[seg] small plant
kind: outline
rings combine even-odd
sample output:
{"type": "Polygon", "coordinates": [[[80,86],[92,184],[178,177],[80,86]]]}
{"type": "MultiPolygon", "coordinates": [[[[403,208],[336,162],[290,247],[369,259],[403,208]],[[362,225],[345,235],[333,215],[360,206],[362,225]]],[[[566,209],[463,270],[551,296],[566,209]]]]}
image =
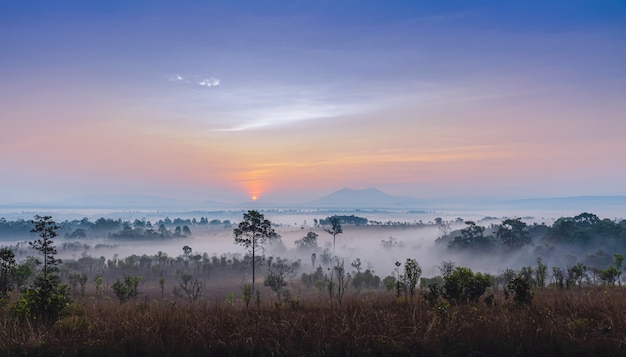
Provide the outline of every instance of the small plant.
{"type": "Polygon", "coordinates": [[[433,283],[428,285],[426,291],[423,292],[423,296],[429,305],[433,306],[438,302],[441,295],[441,288],[435,283],[433,283]]]}
{"type": "Polygon", "coordinates": [[[234,303],[235,299],[234,294],[233,292],[229,292],[226,297],[225,302],[228,306],[232,306],[234,303]]]}
{"type": "Polygon", "coordinates": [[[252,293],[253,293],[252,289],[252,285],[249,284],[245,284],[245,285],[241,287],[242,291],[242,299],[245,304],[247,310],[249,307],[249,305],[252,298],[252,293]]]}
{"type": "Polygon", "coordinates": [[[388,292],[389,292],[393,291],[396,285],[396,279],[395,277],[390,275],[390,276],[385,277],[383,280],[383,285],[388,292]]]}

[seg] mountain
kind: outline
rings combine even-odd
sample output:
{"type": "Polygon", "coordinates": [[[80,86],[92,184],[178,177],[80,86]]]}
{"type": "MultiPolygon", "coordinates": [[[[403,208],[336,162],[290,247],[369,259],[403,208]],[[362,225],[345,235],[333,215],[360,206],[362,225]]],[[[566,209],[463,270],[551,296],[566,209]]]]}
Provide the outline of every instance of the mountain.
{"type": "Polygon", "coordinates": [[[400,196],[395,196],[387,194],[375,188],[370,188],[358,190],[356,189],[344,188],[314,201],[308,202],[305,206],[320,208],[365,209],[393,208],[402,209],[419,208],[424,204],[415,198],[400,196]]]}

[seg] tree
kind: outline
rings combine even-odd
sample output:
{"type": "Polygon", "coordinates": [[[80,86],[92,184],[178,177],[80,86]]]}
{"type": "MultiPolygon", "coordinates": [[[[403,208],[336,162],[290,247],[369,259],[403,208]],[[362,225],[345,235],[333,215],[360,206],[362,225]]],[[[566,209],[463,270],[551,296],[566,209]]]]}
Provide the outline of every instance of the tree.
{"type": "Polygon", "coordinates": [[[544,288],[547,275],[547,271],[548,267],[543,262],[541,258],[539,258],[541,257],[537,258],[537,267],[535,271],[535,275],[537,284],[540,288],[544,288]]]}
{"type": "Polygon", "coordinates": [[[252,284],[253,292],[255,289],[255,278],[256,256],[256,251],[259,249],[263,249],[263,244],[267,241],[277,240],[279,236],[272,227],[271,222],[265,218],[263,214],[255,210],[250,210],[243,215],[243,219],[233,231],[235,243],[243,246],[248,249],[252,256],[252,284]]]}
{"type": "Polygon", "coordinates": [[[531,242],[530,238],[528,234],[527,225],[524,221],[523,223],[519,217],[515,219],[507,219],[503,221],[501,225],[496,234],[496,235],[502,242],[506,246],[511,249],[520,247],[531,242]]]}
{"type": "Polygon", "coordinates": [[[112,287],[121,304],[126,302],[132,298],[136,298],[139,293],[138,290],[139,284],[141,280],[141,276],[125,276],[124,282],[121,282],[118,278],[112,287]]]}
{"type": "Polygon", "coordinates": [[[270,260],[269,267],[269,271],[265,278],[264,285],[270,287],[278,296],[280,298],[283,287],[287,285],[286,278],[291,278],[295,276],[295,271],[297,263],[291,262],[287,259],[284,259],[279,257],[274,260],[270,260]]]}
{"type": "Polygon", "coordinates": [[[615,281],[618,276],[619,272],[615,267],[611,266],[607,269],[603,270],[600,271],[600,279],[609,285],[615,285],[615,281]]]}
{"type": "Polygon", "coordinates": [[[189,257],[192,252],[192,248],[187,245],[185,245],[182,249],[186,260],[189,260],[189,257]]]}
{"type": "Polygon", "coordinates": [[[471,249],[484,248],[488,248],[491,246],[491,242],[488,238],[484,236],[485,227],[476,225],[476,223],[472,221],[467,221],[464,223],[468,226],[461,230],[461,236],[454,237],[454,238],[449,244],[449,248],[467,248],[471,249]]]}
{"type": "Polygon", "coordinates": [[[54,255],[58,253],[53,243],[53,239],[58,235],[57,231],[59,228],[53,220],[51,216],[42,216],[36,215],[34,220],[32,221],[35,227],[30,231],[37,234],[41,238],[28,243],[32,248],[40,252],[43,257],[43,268],[42,272],[45,279],[49,274],[58,270],[56,266],[63,261],[60,259],[55,259],[54,255]]]}
{"type": "Polygon", "coordinates": [[[569,282],[578,283],[578,286],[581,287],[583,281],[587,276],[588,267],[582,263],[578,263],[572,267],[568,267],[567,272],[567,281],[569,282]]]}
{"type": "Polygon", "coordinates": [[[617,271],[617,277],[618,285],[621,286],[621,273],[622,267],[624,260],[624,256],[621,254],[614,254],[614,261],[617,271]]]}
{"type": "Polygon", "coordinates": [[[525,276],[519,275],[509,282],[505,287],[504,292],[506,300],[513,294],[513,300],[519,305],[528,305],[532,303],[533,297],[533,293],[531,289],[531,282],[525,276]]]}
{"type": "Polygon", "coordinates": [[[318,248],[317,241],[318,236],[315,232],[309,231],[306,236],[300,239],[299,239],[294,242],[297,247],[303,250],[314,250],[318,248]]]}
{"type": "Polygon", "coordinates": [[[10,249],[5,247],[0,249],[0,299],[7,297],[8,293],[12,290],[13,286],[12,278],[13,272],[16,266],[15,256],[13,251],[10,249]]]}
{"type": "Polygon", "coordinates": [[[181,280],[178,287],[173,287],[173,294],[178,297],[182,298],[191,304],[194,304],[196,300],[202,296],[202,292],[205,286],[204,282],[197,279],[193,279],[192,275],[184,272],[181,276],[181,280]]]}
{"type": "Polygon", "coordinates": [[[324,231],[332,235],[333,237],[333,253],[335,252],[336,240],[336,235],[343,233],[341,224],[339,219],[337,216],[333,216],[328,218],[328,219],[330,223],[330,228],[325,228],[324,231]]]}
{"type": "Polygon", "coordinates": [[[407,299],[409,294],[410,294],[412,300],[414,296],[417,284],[419,281],[422,271],[422,270],[417,261],[414,259],[407,258],[407,259],[404,265],[404,273],[401,277],[405,294],[405,299],[407,299]]]}
{"type": "Polygon", "coordinates": [[[480,298],[491,284],[490,276],[479,272],[473,273],[471,269],[466,267],[456,267],[451,273],[450,275],[444,277],[443,295],[447,300],[459,303],[469,303],[467,302],[477,303],[480,298]]]}
{"type": "MultiPolygon", "coordinates": [[[[55,256],[57,252],[52,240],[56,235],[59,228],[50,216],[42,216],[36,215],[32,222],[35,227],[30,231],[37,234],[41,238],[28,243],[32,248],[40,252],[43,256],[43,266],[42,275],[36,277],[33,286],[25,290],[21,299],[15,303],[14,308],[16,313],[24,318],[33,319],[41,318],[47,321],[51,322],[57,319],[61,310],[71,302],[69,295],[69,286],[61,283],[59,276],[53,273],[59,269],[55,266],[61,263],[61,259],[56,259],[55,256]]],[[[39,261],[35,260],[38,265],[39,261]]]]}

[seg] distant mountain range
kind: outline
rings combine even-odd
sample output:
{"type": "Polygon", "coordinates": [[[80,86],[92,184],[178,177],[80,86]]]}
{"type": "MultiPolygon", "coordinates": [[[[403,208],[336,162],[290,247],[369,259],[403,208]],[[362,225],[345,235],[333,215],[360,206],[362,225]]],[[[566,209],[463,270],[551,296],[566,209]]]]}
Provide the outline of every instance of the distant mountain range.
{"type": "Polygon", "coordinates": [[[88,195],[71,197],[56,201],[40,203],[24,203],[0,204],[0,208],[25,209],[78,209],[151,210],[172,210],[257,209],[299,208],[310,209],[371,209],[412,210],[461,208],[470,209],[480,209],[486,207],[493,209],[565,209],[587,211],[591,211],[602,208],[626,210],[626,196],[585,196],[521,199],[501,201],[491,200],[476,201],[476,200],[456,202],[448,198],[444,200],[430,199],[419,199],[411,197],[390,195],[375,188],[359,189],[343,188],[316,200],[304,203],[297,203],[281,204],[266,202],[242,202],[238,204],[228,204],[209,200],[199,201],[148,195],[88,195]]]}
{"type": "Polygon", "coordinates": [[[357,189],[344,188],[314,201],[309,202],[304,205],[308,207],[323,208],[363,209],[371,209],[390,208],[401,209],[420,208],[425,202],[411,197],[389,195],[375,188],[370,188],[357,190],[357,189]]]}

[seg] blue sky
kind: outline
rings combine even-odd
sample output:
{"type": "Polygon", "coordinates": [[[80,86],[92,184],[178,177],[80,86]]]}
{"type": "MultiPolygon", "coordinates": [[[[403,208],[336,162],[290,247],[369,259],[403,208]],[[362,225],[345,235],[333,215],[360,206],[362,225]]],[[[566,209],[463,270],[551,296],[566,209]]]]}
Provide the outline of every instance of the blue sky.
{"type": "Polygon", "coordinates": [[[139,193],[238,201],[254,196],[282,202],[311,199],[343,187],[376,187],[390,193],[424,197],[525,197],[597,194],[625,194],[624,181],[626,82],[626,3],[620,1],[152,1],[2,1],[0,9],[0,109],[0,120],[9,134],[0,144],[6,173],[0,180],[0,199],[6,202],[47,200],[82,194],[139,193]]]}

